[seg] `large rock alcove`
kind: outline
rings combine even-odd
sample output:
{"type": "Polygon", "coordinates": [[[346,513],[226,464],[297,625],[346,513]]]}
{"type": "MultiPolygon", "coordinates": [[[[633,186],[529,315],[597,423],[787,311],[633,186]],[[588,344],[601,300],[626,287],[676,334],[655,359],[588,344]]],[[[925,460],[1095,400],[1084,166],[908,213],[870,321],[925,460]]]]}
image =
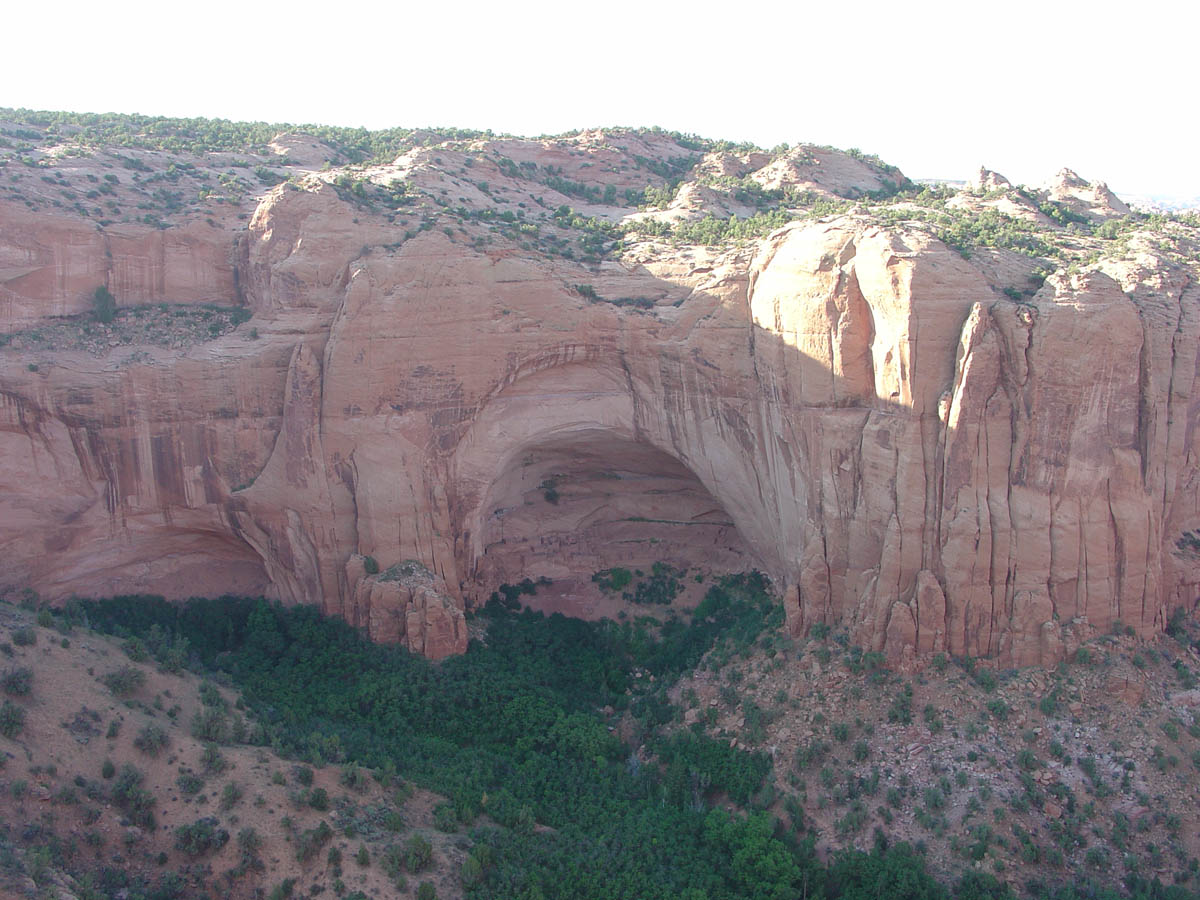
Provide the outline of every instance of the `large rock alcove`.
{"type": "MultiPolygon", "coordinates": [[[[548,434],[508,453],[486,495],[476,548],[475,579],[484,588],[529,577],[551,579],[528,604],[537,608],[590,618],[615,614],[627,605],[619,591],[602,592],[587,574],[616,567],[650,573],[656,563],[698,574],[753,568],[754,559],[728,512],[692,471],[668,453],[611,429],[586,425],[548,434]]],[[[693,590],[681,592],[677,602],[686,606],[698,599],[697,581],[685,581],[693,590]]]]}

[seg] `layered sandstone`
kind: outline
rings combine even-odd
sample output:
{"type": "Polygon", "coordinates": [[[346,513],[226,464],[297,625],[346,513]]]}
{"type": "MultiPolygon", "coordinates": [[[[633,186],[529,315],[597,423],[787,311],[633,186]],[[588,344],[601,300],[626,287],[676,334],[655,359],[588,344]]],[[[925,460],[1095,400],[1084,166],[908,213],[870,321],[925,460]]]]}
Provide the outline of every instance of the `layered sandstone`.
{"type": "MultiPolygon", "coordinates": [[[[670,160],[687,152],[664,136],[612,137],[596,131],[572,143],[499,141],[421,149],[367,173],[371,183],[448,197],[380,213],[316,174],[265,192],[245,230],[192,244],[187,223],[158,232],[162,276],[129,276],[124,297],[248,304],[254,326],[181,351],[156,350],[135,362],[4,351],[0,356],[0,537],[7,552],[6,586],[30,585],[49,597],[145,590],[176,596],[262,590],[289,603],[315,603],[384,639],[437,658],[466,648],[464,612],[505,582],[548,577],[547,602],[583,614],[600,614],[592,573],[619,564],[648,569],[657,560],[702,574],[758,566],[776,581],[795,632],[822,621],[848,626],[855,642],[905,661],[934,652],[994,656],[1006,665],[1055,661],[1089,632],[1120,622],[1148,634],[1197,597],[1200,560],[1188,539],[1200,526],[1195,430],[1199,295],[1193,269],[1136,240],[1125,258],[1055,274],[1016,303],[1010,283],[1024,283],[1035,262],[999,251],[963,258],[918,223],[883,226],[868,212],[794,223],[725,251],[643,241],[617,257],[585,264],[487,224],[509,209],[550,233],[561,194],[529,179],[539,170],[630,186],[645,180],[630,159],[670,160]],[[439,211],[461,202],[457,219],[439,211]]],[[[7,327],[78,309],[95,284],[143,269],[148,237],[117,244],[74,225],[0,207],[0,259],[9,260],[7,327]]],[[[804,148],[779,156],[694,155],[695,168],[770,185],[835,186],[848,195],[878,190],[892,173],[804,148]]],[[[609,195],[589,194],[595,213],[615,221],[631,213],[609,195]]],[[[698,175],[687,201],[709,205],[698,175]]]]}

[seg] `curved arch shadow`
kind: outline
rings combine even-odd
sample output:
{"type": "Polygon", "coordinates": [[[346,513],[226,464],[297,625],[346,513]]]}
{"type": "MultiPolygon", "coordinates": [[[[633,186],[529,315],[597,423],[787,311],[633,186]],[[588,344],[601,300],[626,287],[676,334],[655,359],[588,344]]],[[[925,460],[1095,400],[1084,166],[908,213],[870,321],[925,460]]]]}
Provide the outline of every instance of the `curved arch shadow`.
{"type": "MultiPolygon", "coordinates": [[[[493,398],[460,448],[456,461],[460,491],[456,505],[463,515],[465,595],[481,603],[502,583],[544,577],[553,581],[528,602],[536,608],[589,618],[612,616],[630,605],[616,592],[603,593],[591,580],[592,573],[617,566],[649,573],[656,562],[694,575],[761,567],[735,520],[711,487],[670,450],[656,445],[637,427],[636,399],[620,370],[601,363],[563,366],[521,379],[493,398]]],[[[704,590],[694,578],[682,579],[685,588],[674,602],[686,608],[698,601],[704,590]]]]}

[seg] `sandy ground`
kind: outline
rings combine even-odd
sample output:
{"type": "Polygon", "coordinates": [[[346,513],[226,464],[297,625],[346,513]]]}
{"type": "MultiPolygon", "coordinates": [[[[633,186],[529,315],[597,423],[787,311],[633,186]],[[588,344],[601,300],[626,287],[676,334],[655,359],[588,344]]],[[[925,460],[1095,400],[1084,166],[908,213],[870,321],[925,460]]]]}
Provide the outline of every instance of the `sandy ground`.
{"type": "MultiPolygon", "coordinates": [[[[433,810],[443,799],[420,789],[397,804],[397,791],[367,777],[361,791],[341,785],[342,767],[331,765],[315,770],[311,788],[325,788],[331,801],[325,813],[291,799],[302,787],[297,778],[298,765],[261,747],[228,744],[219,748],[226,765],[222,772],[205,775],[203,743],[190,735],[193,716],[202,709],[197,675],[162,673],[153,662],[133,664],[115,641],[77,629],[65,635],[54,629],[32,626],[38,638],[34,646],[13,646],[11,631],[33,621],[33,613],[0,603],[0,643],[12,646],[12,657],[0,656],[0,673],[24,666],[34,670],[33,689],[28,696],[6,698],[26,710],[25,727],[15,739],[0,737],[0,821],[9,826],[10,841],[45,827],[78,847],[69,867],[79,871],[115,864],[156,877],[169,870],[185,873],[192,881],[187,897],[204,885],[212,896],[240,898],[296,878],[296,897],[330,892],[339,876],[347,892],[360,891],[377,898],[413,895],[422,880],[433,881],[439,898],[461,897],[459,872],[470,845],[464,833],[449,836],[433,828],[433,810]],[[102,793],[90,800],[87,785],[92,782],[105,792],[114,782],[101,776],[105,760],[112,760],[118,770],[128,761],[144,774],[143,786],[156,798],[154,830],[139,828],[102,793]],[[408,892],[399,892],[380,866],[379,858],[390,845],[405,842],[415,832],[425,833],[435,848],[432,868],[407,878],[408,892]],[[219,851],[193,857],[175,848],[176,827],[214,816],[231,837],[219,851]],[[263,841],[257,854],[264,868],[233,878],[227,875],[243,859],[236,835],[251,827],[263,841]],[[326,820],[336,833],[308,862],[300,863],[296,854],[297,835],[326,820]],[[131,665],[145,674],[144,684],[126,697],[117,697],[99,680],[103,674],[131,665]],[[380,820],[391,810],[401,811],[405,825],[398,833],[381,827],[349,838],[339,822],[380,820]],[[133,744],[143,727],[157,725],[168,734],[166,746],[155,756],[133,744]],[[179,776],[189,773],[203,778],[204,785],[190,796],[180,789],[179,776]],[[241,798],[225,809],[221,797],[228,783],[241,787],[241,798]],[[365,868],[354,861],[358,848],[366,845],[372,861],[365,868]],[[341,850],[340,868],[329,859],[330,848],[341,850]]],[[[0,886],[14,897],[25,897],[29,882],[0,886]]],[[[235,716],[236,694],[222,687],[221,694],[235,716]]]]}

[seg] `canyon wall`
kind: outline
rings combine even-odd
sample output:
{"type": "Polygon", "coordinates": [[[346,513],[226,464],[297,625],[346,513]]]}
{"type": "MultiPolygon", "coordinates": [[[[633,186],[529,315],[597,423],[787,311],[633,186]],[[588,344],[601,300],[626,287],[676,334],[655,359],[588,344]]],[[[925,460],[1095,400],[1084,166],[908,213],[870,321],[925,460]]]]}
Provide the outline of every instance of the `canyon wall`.
{"type": "Polygon", "coordinates": [[[1200,580],[1200,514],[1195,435],[1200,292],[1189,270],[1145,249],[1122,261],[1056,272],[1020,303],[1001,292],[1002,273],[1030,266],[1014,254],[981,251],[969,260],[922,231],[855,213],[787,225],[756,241],[723,251],[692,247],[588,265],[435,228],[402,235],[320,180],[271,190],[242,231],[127,228],[117,236],[0,205],[5,330],[84,309],[95,285],[108,282],[123,302],[245,302],[254,325],[184,349],[149,348],[136,357],[0,350],[0,534],[4,588],[32,587],[47,598],[143,591],[175,596],[261,591],[290,603],[315,603],[384,639],[439,657],[466,648],[465,608],[484,602],[500,583],[546,577],[567,611],[602,612],[590,574],[606,567],[666,562],[705,573],[759,567],[775,581],[796,634],[821,621],[847,626],[854,642],[907,663],[934,652],[991,656],[1003,664],[1053,663],[1089,633],[1121,623],[1146,635],[1163,628],[1173,609],[1194,605],[1200,580]]]}

